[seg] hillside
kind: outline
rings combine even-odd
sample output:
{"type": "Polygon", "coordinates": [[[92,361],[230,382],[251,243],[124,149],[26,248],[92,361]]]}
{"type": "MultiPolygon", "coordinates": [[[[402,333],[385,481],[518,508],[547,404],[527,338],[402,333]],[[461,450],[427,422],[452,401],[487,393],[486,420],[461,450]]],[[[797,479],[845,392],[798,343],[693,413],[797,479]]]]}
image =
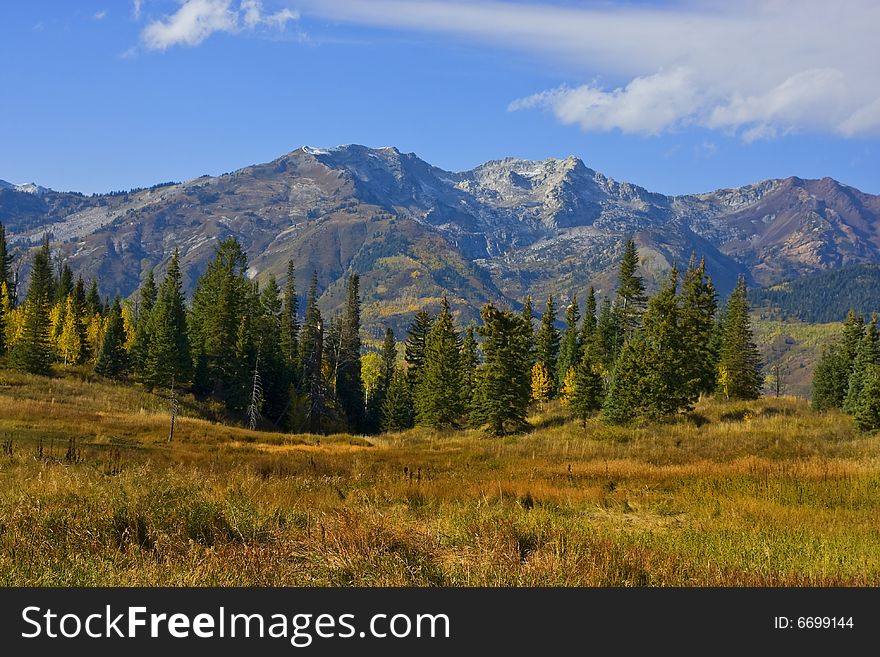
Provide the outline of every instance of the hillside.
{"type": "Polygon", "coordinates": [[[611,290],[624,239],[634,235],[642,257],[642,271],[650,285],[675,262],[684,263],[694,251],[705,257],[716,287],[725,295],[741,273],[753,284],[773,284],[792,277],[852,264],[880,261],[880,199],[828,179],[814,181],[791,178],[697,195],[666,197],[629,183],[613,181],[575,158],[529,161],[510,158],[486,163],[466,172],[447,172],[394,148],[373,149],[352,145],[328,150],[303,147],[273,161],[222,175],[121,193],[91,196],[58,192],[34,186],[0,187],[0,221],[6,225],[10,241],[24,249],[48,232],[75,270],[100,278],[106,295],[131,295],[151,266],[161,273],[175,247],[181,250],[185,284],[189,290],[210,259],[215,241],[233,235],[246,247],[253,276],[282,275],[289,257],[302,284],[317,270],[323,310],[331,313],[341,305],[344,276],[353,271],[361,274],[365,325],[375,330],[381,322],[402,330],[417,307],[436,304],[446,294],[466,322],[487,301],[516,305],[528,292],[540,299],[553,292],[565,300],[593,284],[603,293],[611,290]]]}
{"type": "Polygon", "coordinates": [[[880,310],[880,265],[866,264],[845,267],[824,272],[815,273],[764,288],[751,290],[750,294],[751,304],[763,315],[785,320],[792,319],[813,323],[843,321],[851,308],[866,317],[880,310]]]}

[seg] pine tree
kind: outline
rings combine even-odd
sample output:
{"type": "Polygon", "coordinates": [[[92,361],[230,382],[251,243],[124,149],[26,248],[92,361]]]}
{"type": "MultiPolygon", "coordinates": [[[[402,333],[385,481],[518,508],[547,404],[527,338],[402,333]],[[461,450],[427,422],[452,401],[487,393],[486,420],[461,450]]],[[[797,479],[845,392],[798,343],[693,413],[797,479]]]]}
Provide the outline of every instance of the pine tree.
{"type": "Polygon", "coordinates": [[[591,350],[588,346],[582,352],[580,360],[574,370],[573,382],[568,397],[568,404],[575,417],[580,418],[584,427],[586,422],[589,417],[601,409],[603,400],[603,379],[596,366],[598,364],[593,357],[591,350]]]}
{"type": "Polygon", "coordinates": [[[182,287],[182,276],[179,264],[179,252],[175,250],[169,265],[166,275],[159,289],[156,304],[150,314],[150,340],[144,366],[143,379],[149,388],[165,388],[171,385],[172,378],[177,386],[183,385],[192,379],[192,362],[187,329],[187,319],[182,287]]]}
{"type": "Polygon", "coordinates": [[[480,364],[477,344],[474,327],[470,324],[466,330],[461,349],[461,365],[463,382],[462,391],[462,400],[463,406],[466,412],[470,412],[473,408],[477,384],[477,377],[478,369],[480,364]]]}
{"type": "Polygon", "coordinates": [[[92,279],[86,299],[86,303],[90,317],[96,314],[104,314],[105,310],[101,301],[97,281],[98,280],[92,279]]]}
{"type": "Polygon", "coordinates": [[[287,276],[283,294],[281,328],[281,346],[283,355],[293,377],[297,376],[299,372],[299,355],[298,338],[299,334],[298,311],[298,302],[295,284],[295,270],[293,261],[288,259],[287,268],[287,276]]]}
{"type": "Polygon", "coordinates": [[[324,336],[323,320],[317,305],[317,272],[313,272],[308,293],[305,312],[299,344],[300,352],[299,359],[303,369],[303,376],[301,386],[308,399],[308,406],[306,410],[307,420],[307,425],[312,433],[320,433],[322,424],[322,420],[325,410],[325,389],[322,368],[324,352],[323,340],[324,336]]]}
{"type": "Polygon", "coordinates": [[[345,311],[341,325],[340,346],[336,380],[336,394],[346,418],[349,431],[359,433],[363,431],[365,405],[363,384],[361,376],[361,358],[359,276],[353,273],[349,278],[345,311]]]}
{"type": "Polygon", "coordinates": [[[556,375],[556,381],[558,389],[562,388],[564,381],[570,370],[574,368],[579,360],[578,324],[580,319],[580,313],[576,295],[575,294],[566,310],[566,327],[561,337],[556,375]]]}
{"type": "Polygon", "coordinates": [[[424,366],[426,341],[434,321],[431,315],[425,310],[420,310],[416,314],[408,330],[405,342],[405,359],[408,365],[407,373],[412,393],[417,386],[424,366]]]}
{"type": "MultiPolygon", "coordinates": [[[[870,365],[880,365],[880,338],[877,327],[877,318],[876,314],[868,324],[860,341],[856,352],[847,382],[847,392],[842,405],[844,411],[853,415],[863,405],[862,396],[862,391],[870,365]]],[[[842,352],[846,354],[846,336],[843,342],[842,352]]]]}
{"type": "Polygon", "coordinates": [[[639,325],[641,316],[646,307],[646,299],[644,293],[644,284],[642,278],[636,274],[640,262],[634,240],[630,239],[626,242],[624,254],[619,267],[618,285],[616,293],[615,310],[620,319],[620,327],[623,332],[624,336],[630,336],[639,325]]]}
{"type": "Polygon", "coordinates": [[[842,408],[849,382],[849,377],[845,375],[849,369],[844,351],[839,344],[832,344],[825,349],[815,368],[812,383],[812,408],[817,411],[822,411],[842,408]]]}
{"type": "MultiPolygon", "coordinates": [[[[261,386],[261,413],[277,425],[289,406],[289,388],[293,381],[283,349],[283,342],[282,338],[284,322],[281,291],[274,277],[270,276],[260,292],[256,320],[256,340],[259,363],[259,374],[261,386]]],[[[253,389],[253,371],[248,376],[253,389]]]]}
{"type": "Polygon", "coordinates": [[[417,424],[438,429],[447,429],[457,427],[464,413],[462,398],[463,375],[461,365],[461,351],[462,339],[456,331],[448,302],[444,296],[441,305],[441,313],[432,325],[425,342],[423,371],[419,375],[414,397],[417,424]]]}
{"type": "Polygon", "coordinates": [[[409,380],[405,371],[400,368],[395,367],[394,371],[390,380],[382,406],[380,428],[386,432],[404,430],[413,427],[413,405],[410,390],[409,380]]]}
{"type": "Polygon", "coordinates": [[[534,324],[534,319],[531,295],[528,295],[523,305],[521,316],[525,324],[526,335],[527,339],[527,352],[529,360],[529,369],[535,362],[535,354],[536,350],[534,324]]]}
{"type": "Polygon", "coordinates": [[[555,307],[552,295],[548,297],[546,309],[542,317],[540,326],[536,338],[536,349],[535,356],[536,362],[543,364],[551,378],[551,396],[555,396],[557,388],[555,378],[559,353],[560,335],[555,325],[556,319],[555,307]]]}
{"type": "Polygon", "coordinates": [[[380,429],[382,425],[382,411],[389,386],[395,372],[397,357],[397,346],[393,330],[389,327],[385,332],[380,358],[380,369],[376,389],[367,402],[366,424],[368,432],[374,432],[380,429]]]}
{"type": "Polygon", "coordinates": [[[652,419],[655,415],[655,410],[651,402],[654,390],[661,388],[662,382],[657,379],[658,370],[655,360],[655,352],[646,340],[643,332],[638,330],[623,345],[613,368],[602,408],[602,416],[606,421],[617,424],[627,423],[637,418],[652,419]]]}
{"type": "Polygon", "coordinates": [[[594,356],[602,365],[604,371],[608,374],[612,370],[622,344],[621,340],[622,334],[617,314],[613,310],[611,301],[606,295],[603,299],[597,322],[593,343],[594,356]]]}
{"type": "Polygon", "coordinates": [[[501,435],[513,431],[518,431],[527,425],[527,414],[530,397],[530,374],[527,344],[529,334],[527,323],[523,317],[508,310],[501,310],[488,303],[481,311],[482,325],[477,330],[483,339],[482,346],[484,361],[478,376],[479,387],[476,396],[474,417],[477,423],[486,425],[489,432],[494,435],[501,435]]]}
{"type": "Polygon", "coordinates": [[[586,350],[594,343],[597,326],[597,305],[594,288],[591,286],[589,289],[581,328],[578,339],[579,345],[581,350],[586,350]]]}
{"type": "Polygon", "coordinates": [[[865,431],[874,431],[880,428],[880,364],[873,363],[867,366],[864,372],[858,402],[853,411],[854,422],[859,429],[865,431]]]}
{"type": "Polygon", "coordinates": [[[10,357],[10,363],[14,368],[37,374],[50,374],[53,357],[50,330],[49,314],[52,285],[51,256],[47,238],[41,248],[34,254],[30,281],[23,313],[21,335],[13,347],[10,357]]]}
{"type": "Polygon", "coordinates": [[[53,300],[55,304],[63,304],[71,293],[72,294],[74,287],[73,272],[65,261],[61,266],[54,288],[54,298],[53,300]]]}
{"type": "Polygon", "coordinates": [[[754,342],[749,315],[749,309],[745,279],[741,275],[726,307],[721,345],[719,353],[718,374],[719,387],[727,399],[755,399],[760,396],[762,387],[761,358],[757,347],[754,342]]]}
{"type": "Polygon", "coordinates": [[[99,374],[106,377],[115,377],[119,375],[127,368],[127,353],[124,348],[125,336],[122,317],[122,308],[118,297],[116,297],[108,313],[108,322],[95,370],[99,374]]]}
{"type": "Polygon", "coordinates": [[[5,287],[7,296],[10,301],[10,305],[14,306],[13,300],[15,296],[14,283],[10,270],[12,258],[8,250],[4,225],[0,221],[0,288],[5,287]]]}
{"type": "Polygon", "coordinates": [[[149,269],[138,294],[139,303],[137,320],[135,328],[135,336],[131,351],[131,364],[138,375],[142,374],[148,350],[150,336],[149,331],[151,313],[156,303],[158,292],[155,281],[153,269],[149,269]]]}
{"type": "Polygon", "coordinates": [[[698,266],[692,256],[684,276],[682,284],[680,322],[682,346],[687,355],[683,365],[690,397],[695,398],[700,395],[714,392],[716,382],[718,353],[713,349],[713,335],[715,328],[715,317],[717,310],[717,294],[710,278],[705,275],[705,261],[701,259],[698,266]]]}

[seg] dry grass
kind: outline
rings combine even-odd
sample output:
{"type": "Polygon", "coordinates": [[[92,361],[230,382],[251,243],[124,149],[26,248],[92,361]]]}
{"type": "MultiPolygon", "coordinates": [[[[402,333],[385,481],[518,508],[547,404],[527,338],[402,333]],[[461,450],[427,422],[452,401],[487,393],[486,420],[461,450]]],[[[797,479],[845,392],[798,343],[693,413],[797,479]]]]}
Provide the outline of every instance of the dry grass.
{"type": "Polygon", "coordinates": [[[213,410],[188,399],[173,443],[167,443],[165,401],[137,388],[113,386],[75,376],[52,380],[0,372],[0,442],[11,446],[0,455],[0,583],[7,585],[402,585],[763,586],[875,586],[880,584],[880,438],[856,433],[845,415],[814,415],[803,401],[769,399],[747,404],[702,403],[690,417],[664,424],[619,429],[592,422],[584,429],[553,408],[533,419],[534,432],[498,440],[473,432],[438,434],[420,430],[369,438],[341,435],[326,437],[253,432],[195,417],[211,417],[213,410]]]}

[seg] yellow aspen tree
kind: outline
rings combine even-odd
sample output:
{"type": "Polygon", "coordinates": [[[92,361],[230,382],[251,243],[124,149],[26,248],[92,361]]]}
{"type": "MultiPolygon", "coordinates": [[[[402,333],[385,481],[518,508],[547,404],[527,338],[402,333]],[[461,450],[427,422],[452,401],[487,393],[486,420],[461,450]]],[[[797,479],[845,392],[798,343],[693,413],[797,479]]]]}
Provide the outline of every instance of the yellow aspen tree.
{"type": "Polygon", "coordinates": [[[83,345],[77,325],[79,320],[75,309],[73,297],[69,295],[65,304],[64,319],[62,328],[58,343],[60,357],[64,365],[73,364],[77,364],[82,361],[83,345]]]}
{"type": "Polygon", "coordinates": [[[543,404],[549,399],[552,392],[552,379],[548,369],[543,363],[537,361],[532,368],[531,373],[531,396],[532,400],[537,401],[543,411],[543,404]]]}

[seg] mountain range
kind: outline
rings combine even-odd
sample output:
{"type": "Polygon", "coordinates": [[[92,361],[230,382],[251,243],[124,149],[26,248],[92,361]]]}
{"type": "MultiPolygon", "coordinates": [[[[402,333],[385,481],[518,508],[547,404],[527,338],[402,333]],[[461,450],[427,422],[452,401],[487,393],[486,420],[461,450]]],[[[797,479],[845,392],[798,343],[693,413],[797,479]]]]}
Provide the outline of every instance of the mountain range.
{"type": "Polygon", "coordinates": [[[448,172],[393,147],[379,148],[351,145],[328,149],[302,147],[275,160],[221,175],[108,194],[86,195],[0,181],[0,217],[12,246],[22,252],[49,234],[56,252],[87,278],[97,276],[104,294],[132,295],[150,267],[161,276],[173,250],[178,247],[188,291],[211,259],[217,240],[234,235],[248,252],[251,276],[283,278],[288,258],[295,262],[299,291],[303,291],[313,270],[317,271],[322,308],[331,313],[342,304],[348,273],[360,273],[365,325],[374,332],[387,323],[400,331],[421,306],[436,307],[444,294],[467,321],[487,301],[516,306],[531,292],[539,310],[547,294],[555,293],[564,305],[575,292],[582,298],[590,284],[603,294],[613,290],[616,268],[626,239],[633,237],[639,247],[643,275],[652,287],[674,262],[683,267],[692,253],[705,257],[708,271],[722,294],[727,293],[741,274],[754,286],[767,285],[838,267],[880,261],[880,198],[829,179],[808,180],[792,177],[694,195],[667,196],[609,178],[574,157],[536,161],[509,158],[491,161],[465,172],[448,172]]]}

